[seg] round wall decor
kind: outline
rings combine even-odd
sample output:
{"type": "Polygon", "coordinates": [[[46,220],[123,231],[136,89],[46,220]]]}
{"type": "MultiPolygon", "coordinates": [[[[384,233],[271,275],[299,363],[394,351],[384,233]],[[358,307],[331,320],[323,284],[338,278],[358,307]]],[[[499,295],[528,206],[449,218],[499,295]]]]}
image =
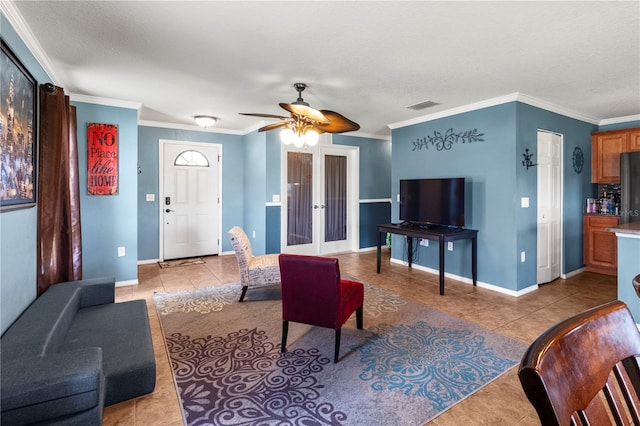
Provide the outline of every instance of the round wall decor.
{"type": "Polygon", "coordinates": [[[582,171],[584,163],[584,157],[582,149],[579,147],[575,147],[573,153],[572,157],[573,161],[573,168],[575,172],[579,174],[582,171]]]}

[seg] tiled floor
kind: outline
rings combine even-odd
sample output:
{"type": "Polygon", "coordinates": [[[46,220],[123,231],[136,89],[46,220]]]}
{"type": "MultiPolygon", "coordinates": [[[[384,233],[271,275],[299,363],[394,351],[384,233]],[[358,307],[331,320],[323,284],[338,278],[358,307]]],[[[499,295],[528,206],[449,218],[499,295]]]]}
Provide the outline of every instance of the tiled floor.
{"type": "MultiPolygon", "coordinates": [[[[383,256],[382,273],[376,274],[376,252],[339,254],[341,272],[473,322],[524,342],[529,343],[554,323],[581,311],[615,299],[617,285],[614,277],[585,272],[566,280],[558,280],[542,286],[536,291],[517,298],[447,279],[445,296],[438,295],[438,276],[390,262],[388,250],[383,256]]],[[[140,298],[147,300],[157,363],[157,386],[152,394],[105,408],[103,425],[183,425],[182,418],[158,319],[153,300],[153,292],[167,292],[239,282],[239,278],[235,255],[205,257],[206,264],[164,269],[160,269],[156,263],[139,266],[139,285],[117,288],[116,301],[140,298]]],[[[509,372],[430,422],[431,425],[540,425],[538,418],[521,389],[517,376],[517,368],[513,368],[509,372]]]]}

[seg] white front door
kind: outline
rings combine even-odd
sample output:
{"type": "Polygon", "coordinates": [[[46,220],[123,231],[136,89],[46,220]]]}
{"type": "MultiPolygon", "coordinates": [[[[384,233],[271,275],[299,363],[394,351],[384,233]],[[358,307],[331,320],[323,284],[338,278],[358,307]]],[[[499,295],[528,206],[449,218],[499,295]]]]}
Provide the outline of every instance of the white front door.
{"type": "Polygon", "coordinates": [[[537,144],[537,249],[537,284],[550,282],[559,277],[561,272],[562,236],[562,135],[545,131],[538,131],[537,144]]]}
{"type": "Polygon", "coordinates": [[[162,222],[161,257],[164,260],[217,254],[219,245],[219,150],[219,146],[211,144],[170,141],[161,141],[160,151],[163,168],[160,185],[161,191],[160,205],[161,209],[160,215],[162,222]]]}
{"type": "Polygon", "coordinates": [[[283,147],[282,167],[283,171],[281,229],[281,252],[288,253],[316,255],[358,250],[359,226],[358,153],[357,147],[337,146],[329,145],[303,148],[283,147]]]}

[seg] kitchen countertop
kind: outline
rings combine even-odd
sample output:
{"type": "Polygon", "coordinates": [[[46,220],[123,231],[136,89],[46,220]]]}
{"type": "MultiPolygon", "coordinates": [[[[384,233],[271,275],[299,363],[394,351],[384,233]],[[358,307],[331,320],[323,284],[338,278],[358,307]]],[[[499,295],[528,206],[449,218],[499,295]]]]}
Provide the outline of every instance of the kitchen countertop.
{"type": "Polygon", "coordinates": [[[635,222],[627,223],[618,225],[614,227],[610,227],[606,229],[607,231],[614,232],[617,234],[626,234],[631,235],[640,236],[640,220],[635,222]]]}

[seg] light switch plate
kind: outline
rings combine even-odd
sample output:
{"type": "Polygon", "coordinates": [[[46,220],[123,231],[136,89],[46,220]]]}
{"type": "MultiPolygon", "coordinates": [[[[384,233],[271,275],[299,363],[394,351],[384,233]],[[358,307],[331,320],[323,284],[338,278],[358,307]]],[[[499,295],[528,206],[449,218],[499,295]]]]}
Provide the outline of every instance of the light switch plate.
{"type": "Polygon", "coordinates": [[[155,194],[146,194],[146,201],[151,202],[155,201],[155,194]]]}
{"type": "Polygon", "coordinates": [[[521,200],[521,207],[524,208],[528,208],[529,206],[529,198],[527,197],[522,197],[521,200]]]}

